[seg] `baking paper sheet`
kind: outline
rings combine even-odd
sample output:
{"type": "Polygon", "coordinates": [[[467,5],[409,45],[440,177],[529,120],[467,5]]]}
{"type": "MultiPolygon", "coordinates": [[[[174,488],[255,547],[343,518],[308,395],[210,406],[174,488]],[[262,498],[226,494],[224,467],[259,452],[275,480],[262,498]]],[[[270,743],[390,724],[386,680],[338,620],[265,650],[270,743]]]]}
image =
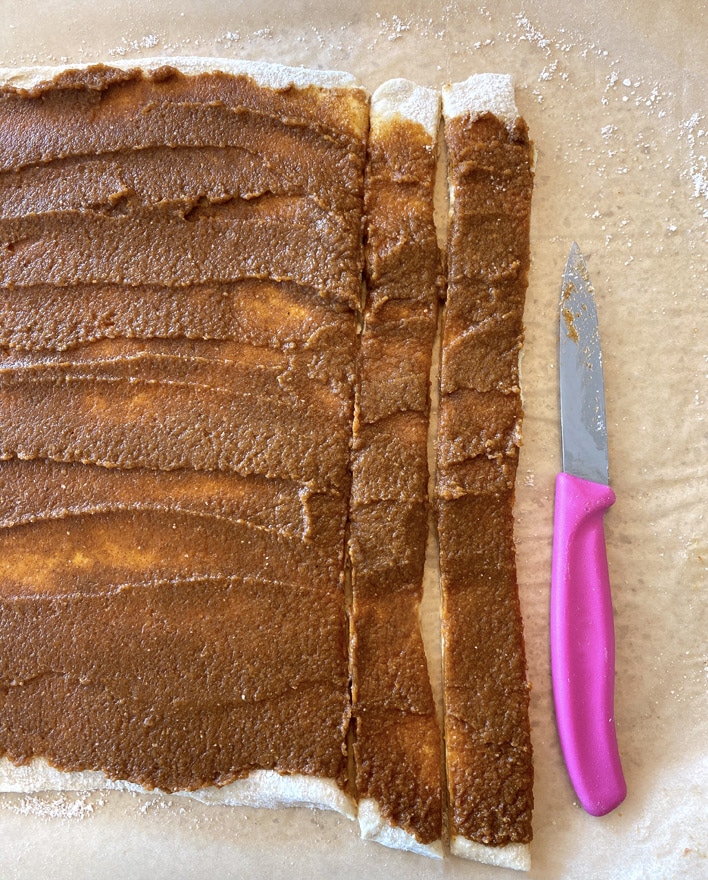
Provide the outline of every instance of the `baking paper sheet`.
{"type": "MultiPolygon", "coordinates": [[[[503,0],[482,5],[443,2],[279,3],[263,0],[175,3],[2,0],[0,65],[55,64],[172,54],[216,55],[349,70],[371,90],[390,76],[405,76],[434,87],[476,72],[510,72],[538,154],[532,225],[532,260],[522,367],[526,417],[517,493],[518,564],[527,640],[536,771],[536,806],[531,878],[702,878],[708,875],[708,531],[703,513],[708,493],[708,307],[706,269],[708,262],[708,23],[705,4],[678,0],[668,5],[602,0],[592,5],[503,0]],[[605,519],[617,636],[616,721],[629,792],[626,802],[611,816],[593,819],[579,808],[565,773],[553,722],[548,649],[548,606],[554,477],[560,465],[557,399],[557,310],[562,269],[573,238],[584,250],[596,291],[605,363],[611,480],[619,500],[605,519]]],[[[175,798],[114,792],[86,794],[0,795],[0,875],[4,878],[303,878],[504,878],[515,873],[450,859],[441,864],[358,840],[356,825],[337,815],[293,810],[274,813],[205,806],[175,798]]]]}

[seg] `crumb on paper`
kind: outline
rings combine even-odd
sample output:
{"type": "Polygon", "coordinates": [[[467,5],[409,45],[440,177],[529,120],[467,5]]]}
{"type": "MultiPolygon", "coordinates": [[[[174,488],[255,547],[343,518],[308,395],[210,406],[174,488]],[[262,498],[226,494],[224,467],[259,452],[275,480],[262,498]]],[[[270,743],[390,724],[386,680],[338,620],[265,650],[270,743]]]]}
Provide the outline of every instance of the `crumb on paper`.
{"type": "Polygon", "coordinates": [[[119,46],[112,49],[108,50],[108,55],[112,57],[123,57],[131,53],[152,49],[160,44],[160,39],[155,33],[146,35],[146,36],[138,40],[127,40],[124,38],[119,46]]]}
{"type": "Polygon", "coordinates": [[[395,14],[389,19],[384,18],[380,13],[376,13],[376,17],[379,21],[381,25],[381,31],[382,35],[386,36],[389,41],[394,41],[401,38],[403,34],[410,31],[412,26],[411,20],[405,21],[395,14]]]}
{"type": "Polygon", "coordinates": [[[102,807],[105,803],[102,797],[97,798],[88,793],[67,794],[63,793],[52,793],[44,795],[38,795],[28,794],[18,798],[5,796],[0,801],[0,808],[17,815],[33,817],[50,820],[60,819],[67,820],[81,820],[90,817],[94,812],[96,807],[102,807]]]}
{"type": "Polygon", "coordinates": [[[173,809],[175,805],[172,800],[159,796],[146,799],[141,797],[141,803],[139,807],[139,812],[144,815],[152,812],[161,811],[167,809],[173,809]]]}
{"type": "MultiPolygon", "coordinates": [[[[708,132],[703,119],[698,113],[694,113],[690,118],[683,122],[681,127],[689,147],[689,167],[687,173],[693,187],[692,197],[704,203],[708,202],[708,132]]],[[[702,212],[704,217],[708,217],[708,205],[705,205],[702,212]]]]}

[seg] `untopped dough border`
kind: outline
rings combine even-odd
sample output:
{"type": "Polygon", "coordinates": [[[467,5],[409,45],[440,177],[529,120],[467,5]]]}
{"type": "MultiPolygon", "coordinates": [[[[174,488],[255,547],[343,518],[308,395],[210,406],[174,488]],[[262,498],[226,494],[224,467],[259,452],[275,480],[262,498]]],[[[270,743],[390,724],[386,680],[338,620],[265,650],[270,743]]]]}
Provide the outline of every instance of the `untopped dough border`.
{"type": "Polygon", "coordinates": [[[0,792],[29,794],[56,791],[96,791],[115,790],[146,794],[151,793],[169,796],[187,796],[206,804],[275,809],[298,806],[336,811],[351,819],[356,818],[357,811],[356,804],[337,784],[335,780],[318,777],[309,777],[301,774],[283,775],[271,770],[255,770],[248,776],[221,787],[211,786],[193,791],[164,792],[158,789],[149,790],[137,784],[122,780],[113,780],[100,771],[67,772],[56,769],[43,759],[37,758],[19,767],[6,758],[0,758],[0,792]]]}
{"type": "Polygon", "coordinates": [[[312,86],[331,89],[362,89],[354,76],[344,71],[332,70],[318,70],[272,63],[202,56],[156,56],[147,58],[123,59],[51,66],[30,66],[15,68],[0,68],[0,85],[10,86],[19,90],[30,90],[44,83],[50,82],[68,71],[85,70],[98,64],[127,71],[139,69],[148,72],[167,66],[175,68],[186,75],[194,75],[219,72],[235,76],[242,75],[250,77],[257,85],[279,91],[290,87],[305,88],[312,86]]]}

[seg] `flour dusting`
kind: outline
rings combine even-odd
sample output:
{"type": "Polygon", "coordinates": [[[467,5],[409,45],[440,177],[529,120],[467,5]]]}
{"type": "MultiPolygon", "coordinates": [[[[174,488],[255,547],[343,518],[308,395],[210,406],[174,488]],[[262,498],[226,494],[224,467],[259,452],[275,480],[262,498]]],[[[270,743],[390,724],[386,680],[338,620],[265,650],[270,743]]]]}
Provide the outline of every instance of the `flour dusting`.
{"type": "Polygon", "coordinates": [[[0,809],[19,815],[28,816],[49,820],[78,820],[85,819],[93,815],[96,807],[103,806],[104,802],[102,797],[97,798],[88,793],[65,794],[60,792],[46,795],[26,795],[21,797],[5,795],[0,800],[0,809]]]}
{"type": "Polygon", "coordinates": [[[703,206],[702,212],[704,217],[708,218],[708,131],[705,127],[703,117],[695,113],[680,126],[689,146],[690,161],[688,169],[685,175],[690,179],[693,189],[693,198],[699,200],[703,206]]]}

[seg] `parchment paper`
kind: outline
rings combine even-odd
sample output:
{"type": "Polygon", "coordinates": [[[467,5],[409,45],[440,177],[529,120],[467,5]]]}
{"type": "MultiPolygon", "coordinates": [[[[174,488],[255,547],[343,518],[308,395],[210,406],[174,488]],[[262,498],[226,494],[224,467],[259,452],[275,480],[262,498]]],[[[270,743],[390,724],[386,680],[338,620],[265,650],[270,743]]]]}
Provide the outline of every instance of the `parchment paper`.
{"type": "MultiPolygon", "coordinates": [[[[518,563],[527,639],[537,782],[532,878],[700,878],[708,876],[708,531],[703,511],[708,492],[708,305],[706,275],[708,260],[708,18],[705,4],[682,0],[666,4],[601,0],[593,4],[500,0],[481,6],[452,2],[272,2],[118,2],[2,0],[0,65],[48,64],[172,54],[217,55],[350,70],[371,90],[390,76],[406,76],[430,87],[485,71],[510,73],[538,152],[523,373],[526,419],[517,494],[518,563]],[[618,811],[599,820],[586,815],[576,803],[562,763],[552,713],[548,648],[548,606],[554,477],[560,466],[557,400],[557,309],[562,269],[573,238],[585,253],[597,295],[605,369],[612,485],[619,499],[606,520],[617,637],[616,719],[629,795],[618,811]]],[[[210,807],[173,798],[117,793],[0,795],[0,875],[5,878],[202,878],[500,878],[519,875],[450,858],[441,864],[358,840],[356,825],[337,815],[294,810],[276,813],[210,807]]]]}

